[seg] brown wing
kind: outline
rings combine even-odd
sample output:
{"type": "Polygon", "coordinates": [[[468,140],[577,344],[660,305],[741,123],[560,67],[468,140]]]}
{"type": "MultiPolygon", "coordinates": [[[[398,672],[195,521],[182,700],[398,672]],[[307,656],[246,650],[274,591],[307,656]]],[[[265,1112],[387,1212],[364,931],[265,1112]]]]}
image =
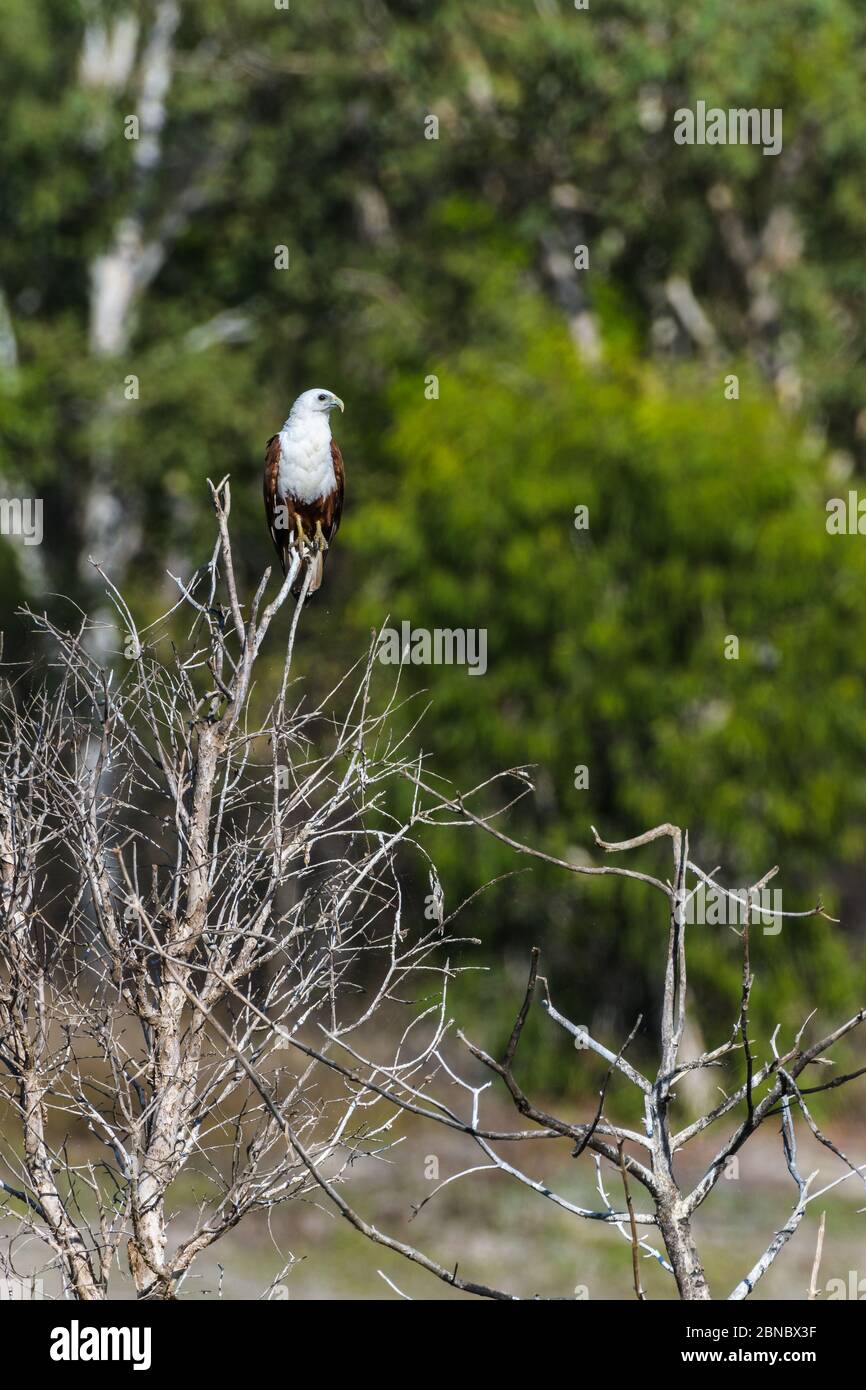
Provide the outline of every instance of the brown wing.
{"type": "Polygon", "coordinates": [[[341,518],[344,498],[345,476],[344,464],[340,448],[332,438],[331,443],[331,452],[336,484],[334,492],[326,499],[322,527],[328,542],[332,540],[338,530],[341,518]]]}
{"type": "Polygon", "coordinates": [[[278,493],[278,475],[280,456],[280,444],[279,433],[269,439],[266,448],[263,482],[264,503],[267,522],[284,574],[287,572],[287,554],[289,539],[289,532],[286,526],[277,527],[277,510],[281,503],[278,493]]]}

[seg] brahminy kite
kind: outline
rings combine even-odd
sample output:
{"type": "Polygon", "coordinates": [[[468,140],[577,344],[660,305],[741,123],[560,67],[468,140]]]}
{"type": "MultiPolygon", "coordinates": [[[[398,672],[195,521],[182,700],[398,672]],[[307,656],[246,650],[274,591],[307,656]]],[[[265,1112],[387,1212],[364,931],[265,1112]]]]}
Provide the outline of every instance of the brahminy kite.
{"type": "Polygon", "coordinates": [[[344,466],[340,449],[332,437],[329,416],[334,407],[344,410],[343,401],[329,390],[314,388],[302,393],[295,401],[281,431],[270,438],[266,448],[264,475],[264,500],[267,521],[284,575],[288,573],[296,553],[302,560],[292,592],[296,598],[300,593],[307,566],[312,568],[308,596],[316,592],[322,584],[325,555],[337,531],[342,513],[344,490],[344,466]]]}

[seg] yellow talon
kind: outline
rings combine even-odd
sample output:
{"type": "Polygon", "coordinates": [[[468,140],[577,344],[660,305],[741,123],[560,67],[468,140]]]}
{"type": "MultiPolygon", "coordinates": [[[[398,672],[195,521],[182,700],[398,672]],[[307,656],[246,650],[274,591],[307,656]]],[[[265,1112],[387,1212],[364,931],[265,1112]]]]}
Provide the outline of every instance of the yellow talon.
{"type": "Polygon", "coordinates": [[[322,550],[328,550],[328,543],[323,534],[321,520],[317,520],[315,534],[314,543],[322,550]]]}

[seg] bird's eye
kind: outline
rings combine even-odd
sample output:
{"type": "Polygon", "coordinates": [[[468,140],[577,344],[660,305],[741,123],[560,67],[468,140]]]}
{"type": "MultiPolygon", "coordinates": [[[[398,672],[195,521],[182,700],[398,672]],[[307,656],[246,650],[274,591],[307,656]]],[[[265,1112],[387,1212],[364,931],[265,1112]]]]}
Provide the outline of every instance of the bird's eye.
{"type": "Polygon", "coordinates": [[[320,393],[318,397],[319,401],[325,401],[326,399],[326,394],[324,393],[320,393]]]}

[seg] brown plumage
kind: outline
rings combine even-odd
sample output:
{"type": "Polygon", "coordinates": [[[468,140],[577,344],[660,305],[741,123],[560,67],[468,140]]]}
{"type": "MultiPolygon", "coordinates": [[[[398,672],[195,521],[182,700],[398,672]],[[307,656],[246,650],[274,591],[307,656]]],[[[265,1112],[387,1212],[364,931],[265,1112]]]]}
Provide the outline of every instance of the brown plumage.
{"type": "Polygon", "coordinates": [[[331,438],[330,449],[336,483],[334,490],[310,501],[303,501],[290,494],[280,493],[279,472],[281,443],[279,433],[269,439],[266,450],[263,485],[266,518],[284,575],[288,573],[296,550],[299,527],[307,544],[307,554],[292,589],[295,598],[299,595],[307,566],[312,565],[313,571],[308,592],[308,598],[321,587],[327,550],[339,527],[343,504],[345,471],[341,452],[335,441],[331,438]],[[327,546],[322,547],[316,540],[318,524],[327,546]]]}

